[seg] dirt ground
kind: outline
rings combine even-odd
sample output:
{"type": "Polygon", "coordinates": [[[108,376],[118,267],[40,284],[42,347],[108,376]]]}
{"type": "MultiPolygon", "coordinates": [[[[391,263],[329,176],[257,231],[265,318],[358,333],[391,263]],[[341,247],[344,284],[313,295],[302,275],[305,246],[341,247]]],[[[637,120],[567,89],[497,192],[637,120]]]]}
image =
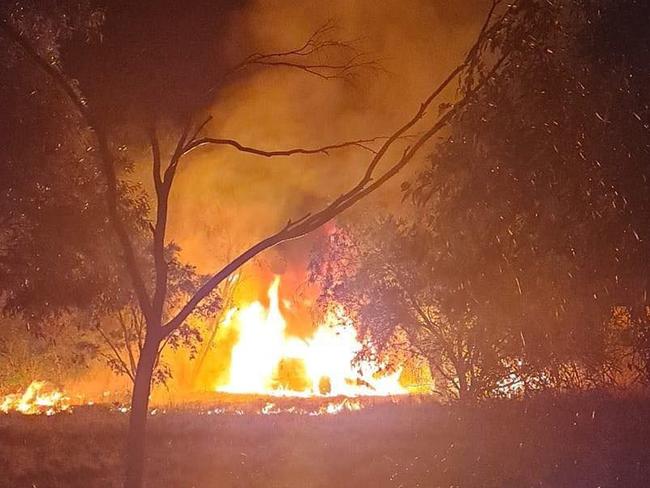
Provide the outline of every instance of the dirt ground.
{"type": "MultiPolygon", "coordinates": [[[[206,414],[204,409],[182,409],[151,417],[146,486],[160,488],[293,487],[297,488],[384,487],[591,487],[650,487],[650,399],[593,395],[542,397],[525,401],[496,401],[476,407],[425,405],[379,405],[359,411],[324,416],[206,414]]],[[[71,414],[31,417],[16,414],[0,415],[0,486],[16,488],[85,487],[118,487],[122,472],[121,455],[127,415],[97,406],[78,408],[71,414]]]]}

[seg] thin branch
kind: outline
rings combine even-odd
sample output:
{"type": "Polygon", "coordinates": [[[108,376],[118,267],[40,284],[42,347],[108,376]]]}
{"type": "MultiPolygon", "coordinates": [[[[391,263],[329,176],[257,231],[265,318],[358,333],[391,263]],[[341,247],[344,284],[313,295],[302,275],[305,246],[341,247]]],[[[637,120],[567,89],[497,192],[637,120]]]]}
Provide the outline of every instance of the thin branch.
{"type": "Polygon", "coordinates": [[[167,192],[170,191],[174,176],[180,159],[185,153],[185,148],[188,141],[188,135],[191,128],[191,121],[189,118],[178,140],[169,164],[164,175],[164,182],[167,187],[167,192]]]}
{"type": "Polygon", "coordinates": [[[134,374],[137,368],[135,363],[137,363],[131,347],[130,335],[128,332],[124,318],[121,311],[118,314],[118,321],[120,324],[122,330],[125,343],[125,347],[127,351],[130,365],[131,366],[131,370],[134,374]]]}
{"type": "Polygon", "coordinates": [[[183,149],[186,143],[191,124],[189,119],[178,140],[173,154],[161,180],[160,177],[160,157],[158,140],[154,129],[152,129],[151,145],[154,152],[154,160],[153,169],[156,186],[156,221],[153,234],[153,252],[155,275],[155,286],[152,303],[153,324],[157,327],[161,324],[165,301],[167,297],[168,279],[168,264],[165,259],[165,244],[167,224],[169,212],[169,197],[178,162],[183,153],[183,149]],[[156,149],[158,153],[158,161],[156,164],[156,149]]]}
{"type": "MultiPolygon", "coordinates": [[[[490,27],[490,24],[494,15],[495,11],[499,4],[501,4],[503,0],[492,0],[490,8],[483,24],[479,32],[478,39],[483,38],[490,27]]],[[[475,43],[471,50],[467,53],[467,60],[473,59],[480,48],[482,44],[480,43],[475,43]]],[[[509,5],[508,9],[504,15],[507,15],[517,2],[513,2],[513,3],[509,5]]],[[[493,25],[497,25],[497,23],[493,25]]]]}
{"type": "Polygon", "coordinates": [[[161,342],[158,347],[158,351],[155,360],[153,370],[156,371],[159,367],[162,356],[163,350],[166,348],[170,341],[173,336],[172,334],[168,334],[161,342]]]}
{"type": "Polygon", "coordinates": [[[213,119],[213,115],[209,115],[197,128],[191,136],[189,140],[192,141],[196,140],[198,136],[209,122],[213,119]]]}
{"type": "MultiPolygon", "coordinates": [[[[122,357],[118,349],[110,339],[98,322],[94,325],[106,343],[108,344],[114,355],[113,359],[117,360],[120,365],[125,373],[134,381],[134,376],[127,364],[122,357]]],[[[111,358],[105,354],[103,354],[107,359],[111,358]]]]}
{"type": "Polygon", "coordinates": [[[380,68],[378,63],[374,61],[361,61],[351,60],[342,64],[317,64],[303,63],[292,61],[255,61],[248,64],[254,65],[280,67],[295,69],[303,71],[326,80],[337,79],[348,79],[354,69],[369,68],[376,70],[380,68]]]}
{"type": "Polygon", "coordinates": [[[9,38],[9,39],[21,47],[24,52],[28,55],[30,59],[36,63],[38,67],[54,80],[56,85],[61,89],[75,106],[80,113],[86,118],[90,116],[86,103],[61,72],[54,65],[49,63],[41,57],[33,46],[5,20],[0,23],[0,27],[9,38]]]}
{"type": "Polygon", "coordinates": [[[158,356],[160,356],[165,348],[168,344],[172,337],[172,334],[168,334],[161,343],[158,350],[158,356]]]}
{"type": "Polygon", "coordinates": [[[356,40],[346,41],[336,40],[330,37],[336,30],[336,24],[330,19],[315,31],[306,41],[303,45],[298,48],[284,51],[268,53],[255,53],[250,55],[240,63],[234,66],[228,73],[231,74],[253,65],[284,67],[292,68],[305,71],[311,74],[327,79],[348,77],[352,70],[363,67],[380,68],[376,61],[364,59],[364,54],[355,46],[356,40]],[[340,55],[347,52],[351,54],[343,61],[329,63],[321,61],[327,53],[335,51],[340,55]],[[315,62],[309,62],[313,58],[319,59],[315,62]]]}
{"type": "Polygon", "coordinates": [[[339,41],[327,40],[322,40],[321,38],[336,30],[336,23],[331,19],[329,19],[315,31],[312,34],[302,46],[296,49],[287,51],[267,54],[257,53],[252,54],[243,62],[245,63],[252,60],[293,55],[308,55],[313,54],[318,47],[323,45],[327,46],[343,44],[339,41]]]}
{"type": "Polygon", "coordinates": [[[152,126],[149,131],[149,136],[152,153],[152,169],[155,191],[158,196],[161,191],[163,182],[161,172],[161,155],[159,142],[156,131],[155,126],[152,126]]]}
{"type": "Polygon", "coordinates": [[[138,344],[138,350],[141,352],[144,346],[143,322],[141,318],[134,307],[129,307],[131,312],[132,322],[134,324],[134,328],[137,336],[138,344]]]}
{"type": "MultiPolygon", "coordinates": [[[[127,375],[132,382],[136,381],[132,373],[128,369],[123,362],[119,362],[115,365],[118,369],[118,373],[122,372],[127,375]]],[[[115,358],[108,354],[104,353],[100,353],[100,356],[103,357],[106,362],[110,365],[115,363],[115,358]]]]}
{"type": "Polygon", "coordinates": [[[356,47],[360,39],[345,40],[337,40],[332,37],[336,29],[336,24],[330,20],[316,30],[300,47],[283,51],[267,53],[253,53],[227,71],[222,77],[211,89],[206,92],[206,98],[210,97],[216,92],[226,79],[235,74],[251,67],[263,67],[296,69],[324,79],[333,79],[352,80],[357,71],[364,69],[381,70],[381,66],[376,60],[368,58],[356,47]],[[329,58],[332,62],[322,61],[329,58]]]}

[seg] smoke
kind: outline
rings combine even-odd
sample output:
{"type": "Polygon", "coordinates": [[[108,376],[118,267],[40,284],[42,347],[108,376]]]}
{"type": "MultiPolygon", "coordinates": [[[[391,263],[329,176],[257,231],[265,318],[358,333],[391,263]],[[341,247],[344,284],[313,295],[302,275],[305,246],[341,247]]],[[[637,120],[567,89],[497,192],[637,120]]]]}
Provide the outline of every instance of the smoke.
{"type": "MultiPolygon", "coordinates": [[[[214,120],[205,131],[211,135],[233,138],[245,144],[268,149],[295,147],[313,147],[349,140],[389,134],[411,116],[431,90],[461,59],[476,34],[487,7],[486,0],[457,1],[340,0],[328,2],[290,2],[286,1],[258,1],[239,14],[237,29],[231,29],[232,44],[237,49],[264,52],[281,51],[301,45],[314,31],[331,19],[336,22],[338,39],[351,40],[381,64],[383,71],[361,71],[353,84],[335,80],[324,80],[295,70],[276,68],[261,70],[227,87],[220,93],[211,110],[214,120]]],[[[179,173],[172,196],[170,237],[182,246],[184,259],[196,265],[203,272],[213,271],[246,247],[293,219],[318,209],[356,182],[373,154],[358,148],[336,151],[327,156],[297,156],[269,159],[243,154],[226,147],[201,149],[190,155],[179,173]]],[[[367,219],[373,212],[395,210],[399,201],[398,188],[402,177],[341,218],[348,220],[367,219]]],[[[309,244],[308,239],[303,242],[286,244],[264,256],[275,268],[289,261],[304,261],[309,244]]]]}

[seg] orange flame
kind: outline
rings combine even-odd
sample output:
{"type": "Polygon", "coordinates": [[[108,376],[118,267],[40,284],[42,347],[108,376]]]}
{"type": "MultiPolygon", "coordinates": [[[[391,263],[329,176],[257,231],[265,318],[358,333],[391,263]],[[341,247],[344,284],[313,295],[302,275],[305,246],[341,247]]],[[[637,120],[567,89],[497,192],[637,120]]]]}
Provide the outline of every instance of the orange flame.
{"type": "Polygon", "coordinates": [[[63,392],[55,389],[43,381],[33,381],[23,393],[11,394],[4,397],[0,397],[0,411],[7,413],[14,411],[27,415],[44,414],[49,416],[59,412],[68,410],[70,406],[69,400],[63,392]]]}
{"type": "Polygon", "coordinates": [[[354,325],[341,306],[333,306],[311,337],[304,339],[288,335],[286,331],[287,323],[281,312],[279,294],[280,278],[276,276],[268,291],[269,305],[268,309],[257,300],[238,310],[232,309],[227,313],[223,326],[237,330],[238,339],[232,350],[228,383],[217,386],[216,390],[220,392],[292,396],[350,396],[371,395],[376,396],[395,395],[409,393],[400,383],[401,368],[390,375],[382,375],[385,364],[367,360],[359,361],[355,366],[355,358],[362,347],[354,325]]]}

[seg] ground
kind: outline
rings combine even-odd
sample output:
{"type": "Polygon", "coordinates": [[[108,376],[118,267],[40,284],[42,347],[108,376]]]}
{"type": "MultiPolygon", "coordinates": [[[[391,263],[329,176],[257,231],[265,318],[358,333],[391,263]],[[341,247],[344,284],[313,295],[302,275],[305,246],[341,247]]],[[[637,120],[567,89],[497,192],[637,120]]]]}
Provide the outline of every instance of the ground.
{"type": "MultiPolygon", "coordinates": [[[[325,416],[205,414],[205,409],[188,408],[151,416],[146,487],[292,488],[359,487],[650,487],[650,401],[646,398],[614,398],[605,395],[555,396],[523,401],[494,401],[475,408],[406,403],[374,406],[360,411],[325,416]]],[[[121,450],[128,416],[101,406],[78,408],[72,413],[50,417],[0,416],[0,485],[4,487],[118,487],[121,474],[121,450]]]]}

